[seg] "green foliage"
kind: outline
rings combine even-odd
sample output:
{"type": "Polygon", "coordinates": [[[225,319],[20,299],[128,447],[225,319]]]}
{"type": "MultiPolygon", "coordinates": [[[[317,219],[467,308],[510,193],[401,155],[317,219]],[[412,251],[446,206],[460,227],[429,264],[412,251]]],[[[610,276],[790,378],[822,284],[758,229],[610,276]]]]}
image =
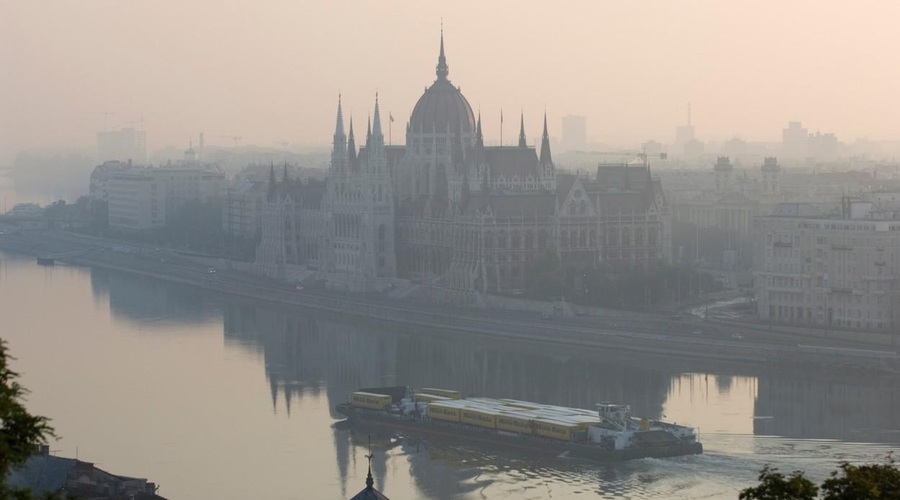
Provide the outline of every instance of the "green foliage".
{"type": "Polygon", "coordinates": [[[852,465],[846,462],[841,463],[838,470],[832,472],[829,478],[823,482],[820,488],[804,477],[800,470],[787,477],[779,473],[776,469],[765,466],[759,476],[760,485],[742,490],[739,496],[739,500],[814,500],[820,492],[822,500],[883,500],[900,498],[900,470],[896,466],[893,458],[889,456],[885,464],[852,465]]]}
{"type": "Polygon", "coordinates": [[[35,452],[38,445],[46,442],[48,438],[55,437],[53,430],[49,425],[49,418],[32,415],[28,412],[23,403],[27,392],[16,380],[20,375],[10,369],[6,342],[0,338],[0,425],[0,495],[0,499],[11,498],[19,499],[32,498],[29,492],[8,490],[5,484],[5,479],[12,468],[23,464],[35,452]]]}
{"type": "Polygon", "coordinates": [[[833,471],[830,478],[822,483],[823,500],[878,499],[900,499],[900,470],[896,467],[893,459],[889,457],[887,463],[881,464],[854,465],[844,462],[839,466],[840,472],[833,471]]]}
{"type": "Polygon", "coordinates": [[[564,274],[559,261],[555,253],[551,251],[548,251],[535,258],[527,265],[525,278],[526,292],[529,297],[540,300],[559,300],[563,292],[564,274]]]}
{"type": "Polygon", "coordinates": [[[794,471],[791,475],[786,477],[775,469],[766,465],[760,473],[758,477],[760,485],[745,489],[739,494],[739,500],[814,500],[818,492],[818,488],[809,480],[804,477],[802,471],[794,471]]]}
{"type": "Polygon", "coordinates": [[[589,305],[614,308],[644,308],[664,305],[668,307],[676,303],[682,303],[698,297],[701,293],[711,291],[720,287],[710,275],[701,273],[690,267],[658,262],[649,272],[639,268],[617,268],[609,264],[604,264],[598,267],[585,269],[582,275],[582,290],[572,296],[589,305]]]}
{"type": "Polygon", "coordinates": [[[222,213],[221,203],[217,200],[202,202],[194,200],[187,202],[173,214],[167,214],[167,223],[161,235],[165,242],[188,248],[205,253],[221,253],[223,242],[222,213]]]}

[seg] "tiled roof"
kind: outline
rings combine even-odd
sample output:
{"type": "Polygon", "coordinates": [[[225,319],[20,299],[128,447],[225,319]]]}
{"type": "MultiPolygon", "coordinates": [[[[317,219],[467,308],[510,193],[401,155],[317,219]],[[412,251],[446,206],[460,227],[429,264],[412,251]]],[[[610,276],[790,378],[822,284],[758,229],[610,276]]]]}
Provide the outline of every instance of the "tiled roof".
{"type": "Polygon", "coordinates": [[[606,190],[639,191],[643,191],[646,187],[646,183],[648,176],[648,167],[641,165],[598,165],[597,180],[601,189],[606,190]]]}
{"type": "Polygon", "coordinates": [[[528,220],[537,220],[553,216],[556,210],[556,199],[553,193],[518,193],[514,194],[494,194],[489,197],[489,203],[496,219],[521,218],[528,220]]]}
{"type": "Polygon", "coordinates": [[[27,459],[26,463],[21,467],[11,471],[7,480],[7,485],[18,488],[27,488],[38,494],[47,491],[58,491],[65,486],[69,474],[75,471],[76,465],[76,459],[66,458],[47,455],[33,455],[27,459]]]}
{"type": "Polygon", "coordinates": [[[533,147],[502,147],[485,147],[483,151],[484,162],[490,165],[492,171],[495,176],[503,175],[509,178],[516,174],[520,176],[534,175],[537,176],[540,172],[538,158],[533,147]]]}
{"type": "Polygon", "coordinates": [[[576,180],[576,175],[564,173],[558,173],[556,179],[556,184],[557,188],[556,193],[558,202],[561,204],[564,202],[576,180]]]}
{"type": "Polygon", "coordinates": [[[604,214],[618,214],[627,215],[632,213],[642,213],[646,208],[648,204],[648,200],[644,193],[622,192],[617,193],[613,192],[600,193],[599,199],[600,211],[604,214]]]}

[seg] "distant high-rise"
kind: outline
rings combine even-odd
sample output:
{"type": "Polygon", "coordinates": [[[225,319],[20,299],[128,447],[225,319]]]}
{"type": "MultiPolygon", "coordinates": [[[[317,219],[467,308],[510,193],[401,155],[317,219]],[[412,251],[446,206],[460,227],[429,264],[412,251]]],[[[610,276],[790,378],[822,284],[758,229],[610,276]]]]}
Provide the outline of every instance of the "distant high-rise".
{"type": "Polygon", "coordinates": [[[97,133],[97,138],[98,158],[100,162],[115,161],[126,162],[130,160],[137,164],[141,164],[146,162],[146,148],[145,131],[132,128],[123,128],[116,131],[106,131],[97,133]]]}
{"type": "Polygon", "coordinates": [[[765,195],[777,195],[780,191],[780,184],[779,179],[781,172],[781,167],[778,165],[776,157],[765,157],[763,165],[761,167],[762,193],[765,195]]]}
{"type": "Polygon", "coordinates": [[[783,129],[782,138],[782,155],[788,158],[795,159],[800,159],[805,158],[808,154],[809,133],[807,129],[803,128],[801,122],[789,122],[788,128],[783,129]]]}
{"type": "Polygon", "coordinates": [[[676,128],[676,144],[683,147],[686,144],[694,140],[695,140],[695,131],[691,121],[691,107],[688,103],[687,121],[686,125],[678,126],[676,128]]]}
{"type": "Polygon", "coordinates": [[[562,142],[563,150],[568,151],[576,151],[585,149],[587,141],[586,138],[586,116],[569,115],[562,118],[562,142]]]}
{"type": "Polygon", "coordinates": [[[732,175],[734,170],[729,157],[725,156],[719,156],[714,167],[716,190],[717,192],[722,194],[727,193],[732,190],[732,175]]]}

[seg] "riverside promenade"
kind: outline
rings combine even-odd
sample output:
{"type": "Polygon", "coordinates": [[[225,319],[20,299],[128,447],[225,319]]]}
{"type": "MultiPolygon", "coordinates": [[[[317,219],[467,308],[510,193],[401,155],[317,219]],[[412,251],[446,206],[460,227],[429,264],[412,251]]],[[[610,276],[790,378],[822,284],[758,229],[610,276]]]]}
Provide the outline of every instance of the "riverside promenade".
{"type": "Polygon", "coordinates": [[[700,359],[747,365],[809,366],[832,370],[865,371],[900,374],[900,357],[894,344],[895,333],[876,338],[877,342],[862,341],[851,332],[821,331],[719,321],[704,321],[695,317],[674,317],[670,314],[658,314],[611,311],[600,316],[546,317],[537,313],[452,306],[405,299],[394,299],[378,294],[349,294],[308,287],[303,289],[223,266],[211,267],[191,255],[171,250],[53,230],[15,229],[0,233],[0,250],[25,254],[70,264],[110,269],[197,287],[254,301],[312,310],[344,319],[380,323],[417,335],[463,335],[470,341],[485,340],[533,345],[551,345],[573,349],[640,353],[682,360],[700,359]]]}

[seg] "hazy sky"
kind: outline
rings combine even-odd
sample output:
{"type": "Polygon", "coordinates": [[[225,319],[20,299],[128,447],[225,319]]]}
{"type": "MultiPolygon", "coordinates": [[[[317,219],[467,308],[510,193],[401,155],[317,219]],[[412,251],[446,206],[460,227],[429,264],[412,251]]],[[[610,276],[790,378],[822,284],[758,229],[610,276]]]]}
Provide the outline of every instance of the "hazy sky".
{"type": "Polygon", "coordinates": [[[41,146],[94,147],[94,133],[104,127],[104,112],[110,112],[108,126],[137,125],[143,116],[150,150],[170,144],[181,147],[203,130],[209,144],[232,145],[228,136],[242,136],[242,144],[330,143],[338,91],[361,131],[378,90],[384,111],[394,114],[394,142],[402,141],[404,123],[423,89],[433,81],[442,17],[451,79],[483,115],[487,142],[498,142],[500,109],[504,109],[506,142],[516,136],[518,112],[524,108],[529,138],[539,135],[541,114],[546,107],[552,135],[558,135],[561,115],[587,115],[589,138],[611,144],[629,144],[652,138],[671,143],[676,125],[686,121],[686,103],[691,101],[698,135],[706,139],[778,140],[788,120],[800,120],[812,130],[833,131],[845,142],[861,137],[896,140],[900,134],[899,1],[772,1],[571,1],[567,2],[477,1],[428,2],[259,0],[240,2],[185,0],[0,0],[0,165],[21,149],[41,146]]]}

